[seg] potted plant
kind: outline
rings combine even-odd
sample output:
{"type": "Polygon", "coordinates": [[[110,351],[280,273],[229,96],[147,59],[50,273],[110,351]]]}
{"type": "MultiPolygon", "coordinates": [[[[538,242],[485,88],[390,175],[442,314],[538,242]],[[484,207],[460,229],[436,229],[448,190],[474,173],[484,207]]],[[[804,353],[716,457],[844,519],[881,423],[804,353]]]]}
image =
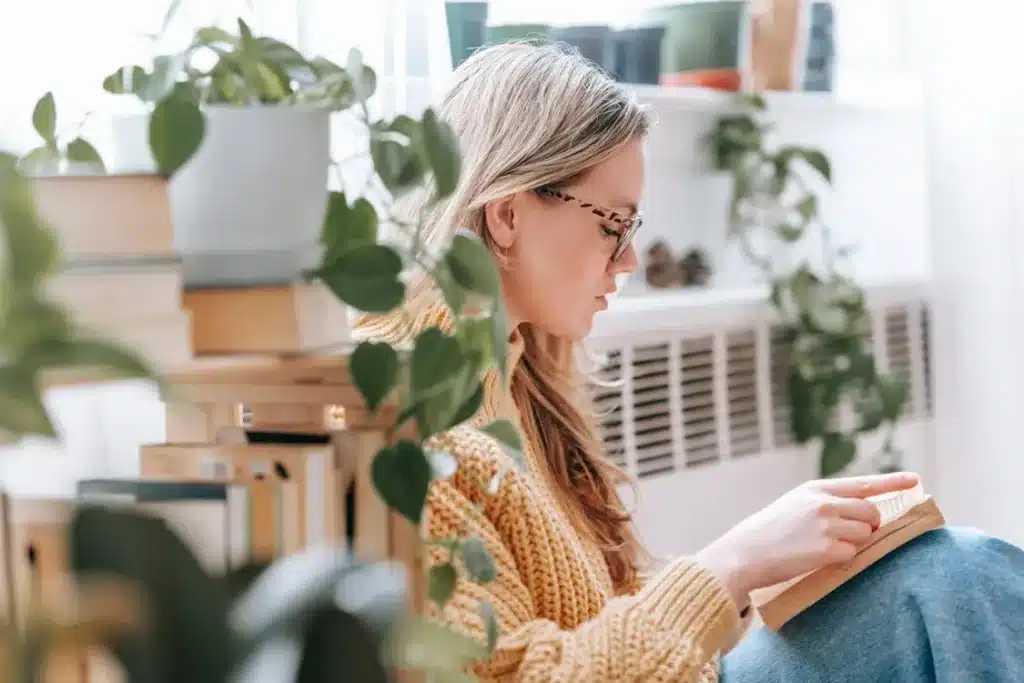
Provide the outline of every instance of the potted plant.
{"type": "Polygon", "coordinates": [[[643,13],[642,25],[664,26],[665,30],[661,46],[660,81],[663,85],[684,86],[696,86],[735,91],[740,88],[743,58],[741,37],[747,22],[748,3],[743,0],[709,0],[705,2],[678,3],[652,8],[643,13]]]}
{"type": "Polygon", "coordinates": [[[268,36],[256,36],[241,17],[234,33],[215,26],[200,27],[183,50],[155,56],[148,65],[124,65],[102,82],[106,92],[136,97],[146,107],[142,114],[116,117],[113,124],[114,149],[111,167],[118,172],[154,171],[172,178],[171,187],[176,246],[184,258],[186,285],[194,286],[294,281],[318,260],[317,237],[326,209],[331,142],[331,115],[365,103],[375,90],[375,74],[358,61],[358,53],[343,67],[321,57],[306,58],[292,46],[268,36]]]}

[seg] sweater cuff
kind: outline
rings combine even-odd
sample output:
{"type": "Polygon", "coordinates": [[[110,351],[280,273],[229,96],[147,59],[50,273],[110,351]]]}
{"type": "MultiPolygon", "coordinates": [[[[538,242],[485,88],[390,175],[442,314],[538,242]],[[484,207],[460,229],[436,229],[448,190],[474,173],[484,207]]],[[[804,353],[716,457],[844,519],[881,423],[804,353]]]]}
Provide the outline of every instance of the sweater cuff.
{"type": "Polygon", "coordinates": [[[637,594],[637,602],[648,610],[652,618],[664,629],[676,632],[704,648],[706,652],[716,653],[723,648],[740,623],[739,613],[726,587],[715,575],[699,566],[691,558],[681,557],[671,562],[649,580],[637,594]]]}

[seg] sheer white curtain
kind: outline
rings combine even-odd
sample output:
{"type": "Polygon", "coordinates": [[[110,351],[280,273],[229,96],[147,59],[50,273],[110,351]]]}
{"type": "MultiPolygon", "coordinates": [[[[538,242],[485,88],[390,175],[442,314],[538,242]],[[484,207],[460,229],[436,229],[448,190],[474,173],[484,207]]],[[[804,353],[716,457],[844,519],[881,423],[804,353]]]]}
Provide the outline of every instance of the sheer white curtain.
{"type": "Polygon", "coordinates": [[[936,448],[936,466],[939,501],[952,521],[973,525],[1024,544],[1024,508],[1019,501],[1024,472],[1020,424],[1024,421],[1024,105],[1024,84],[1014,71],[1024,60],[1024,7],[1020,3],[991,0],[943,2],[913,0],[925,93],[932,225],[936,448]]]}
{"type": "MultiPolygon", "coordinates": [[[[103,117],[116,103],[100,89],[103,77],[124,64],[144,60],[156,47],[146,35],[157,33],[172,0],[95,0],[78,4],[63,0],[36,0],[32,3],[5,4],[0,10],[0,63],[4,63],[4,96],[0,102],[0,147],[23,152],[37,143],[30,121],[32,106],[45,91],[52,90],[57,100],[58,118],[73,131],[90,112],[84,133],[103,150],[109,143],[103,117]]],[[[381,95],[375,103],[384,114],[421,109],[432,96],[433,84],[450,70],[443,0],[379,0],[371,3],[352,0],[181,0],[176,17],[165,36],[164,45],[178,44],[200,25],[233,23],[234,16],[247,16],[254,29],[300,45],[303,50],[344,62],[350,47],[358,47],[381,77],[381,95]]]]}

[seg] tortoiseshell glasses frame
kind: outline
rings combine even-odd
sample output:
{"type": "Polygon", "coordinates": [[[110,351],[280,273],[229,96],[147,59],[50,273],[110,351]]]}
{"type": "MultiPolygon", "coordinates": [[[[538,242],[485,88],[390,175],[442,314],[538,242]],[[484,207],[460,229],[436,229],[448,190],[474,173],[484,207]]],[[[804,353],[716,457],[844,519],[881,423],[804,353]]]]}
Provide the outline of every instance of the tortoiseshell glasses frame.
{"type": "Polygon", "coordinates": [[[549,186],[542,186],[535,191],[538,195],[557,199],[566,202],[576,204],[597,216],[614,223],[622,228],[618,233],[618,239],[615,251],[611,258],[612,262],[617,261],[631,244],[636,233],[643,223],[643,214],[639,212],[633,215],[626,215],[591,203],[549,186]]]}

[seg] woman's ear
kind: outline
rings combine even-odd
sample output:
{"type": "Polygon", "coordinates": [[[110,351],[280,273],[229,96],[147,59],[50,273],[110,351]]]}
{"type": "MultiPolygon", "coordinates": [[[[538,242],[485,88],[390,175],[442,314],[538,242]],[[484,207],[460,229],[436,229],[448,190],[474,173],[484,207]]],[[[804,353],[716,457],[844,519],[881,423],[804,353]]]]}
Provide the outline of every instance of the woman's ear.
{"type": "Polygon", "coordinates": [[[515,195],[511,195],[491,202],[485,206],[486,227],[492,241],[501,249],[510,249],[517,236],[517,232],[515,219],[514,202],[515,195]]]}

